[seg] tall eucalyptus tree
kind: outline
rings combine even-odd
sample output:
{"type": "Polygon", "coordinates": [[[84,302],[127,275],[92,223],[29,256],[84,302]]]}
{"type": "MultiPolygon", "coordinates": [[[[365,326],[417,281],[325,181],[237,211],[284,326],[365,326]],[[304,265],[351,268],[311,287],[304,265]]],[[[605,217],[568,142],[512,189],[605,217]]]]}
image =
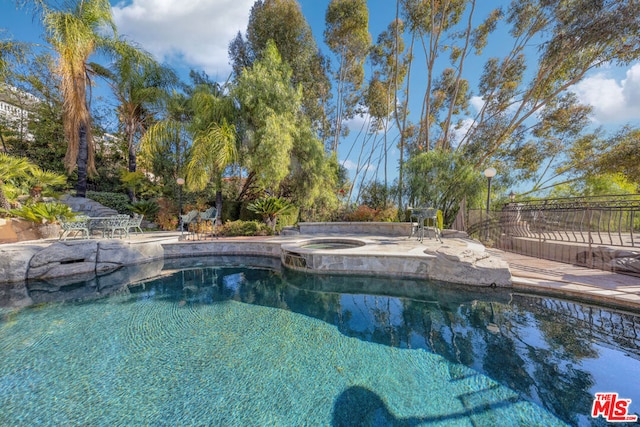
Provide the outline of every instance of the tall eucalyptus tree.
{"type": "MultiPolygon", "coordinates": [[[[398,96],[408,71],[408,62],[406,58],[401,59],[405,49],[404,39],[402,37],[404,26],[403,21],[397,18],[378,36],[376,43],[372,48],[369,58],[372,64],[373,70],[364,99],[364,104],[368,107],[368,112],[374,122],[373,126],[376,131],[382,131],[383,145],[383,152],[381,156],[384,162],[384,191],[386,196],[389,190],[388,175],[388,153],[390,148],[388,139],[391,123],[395,116],[399,114],[398,103],[398,96]]],[[[399,123],[402,118],[395,117],[395,123],[399,123]]]]}
{"type": "MultiPolygon", "coordinates": [[[[587,109],[572,94],[573,86],[598,67],[608,64],[627,65],[640,58],[640,3],[634,0],[608,1],[572,0],[560,2],[550,2],[539,0],[518,0],[506,1],[494,10],[486,11],[478,0],[446,0],[442,1],[398,0],[410,39],[423,47],[426,82],[418,132],[412,134],[410,126],[399,126],[401,140],[408,138],[407,155],[433,149],[458,150],[479,170],[491,162],[504,171],[513,171],[513,179],[533,179],[535,186],[544,186],[542,175],[549,173],[554,178],[570,169],[558,161],[575,144],[581,144],[586,140],[596,141],[598,137],[590,134],[587,109]],[[500,29],[501,44],[511,46],[489,58],[480,58],[485,61],[481,72],[468,66],[471,57],[479,58],[494,40],[495,29],[500,29]],[[467,108],[473,94],[475,109],[467,108]],[[476,88],[470,87],[473,80],[479,81],[476,88]]],[[[410,82],[405,93],[416,92],[415,87],[421,87],[421,82],[410,82]]],[[[413,56],[414,45],[410,42],[408,55],[413,56]]]]}
{"type": "Polygon", "coordinates": [[[337,154],[340,138],[347,132],[343,125],[343,121],[352,117],[362,96],[361,90],[364,79],[364,63],[370,48],[371,38],[368,29],[369,15],[366,0],[332,0],[328,6],[325,18],[326,24],[326,29],[324,33],[325,42],[338,58],[339,64],[334,76],[337,85],[336,90],[336,107],[333,134],[333,140],[331,144],[331,150],[337,154]]]}
{"type": "MultiPolygon", "coordinates": [[[[491,58],[486,64],[480,80],[479,93],[483,100],[482,107],[475,117],[476,125],[469,129],[460,147],[477,159],[478,165],[495,156],[507,158],[512,151],[526,149],[532,156],[528,159],[530,164],[538,163],[546,148],[536,142],[536,135],[547,137],[551,126],[560,131],[568,124],[568,118],[575,117],[571,125],[576,125],[582,118],[582,111],[575,101],[567,102],[571,87],[583,79],[589,71],[608,64],[627,65],[640,58],[640,3],[634,0],[606,1],[573,0],[565,2],[545,2],[534,0],[511,2],[506,18],[511,27],[510,33],[515,41],[513,49],[502,58],[491,58]],[[527,47],[540,38],[544,40],[534,61],[527,57],[527,47]],[[533,128],[529,123],[543,112],[542,118],[533,128]],[[563,114],[567,118],[558,120],[563,114]]],[[[575,132],[578,139],[581,132],[575,132]]]]}

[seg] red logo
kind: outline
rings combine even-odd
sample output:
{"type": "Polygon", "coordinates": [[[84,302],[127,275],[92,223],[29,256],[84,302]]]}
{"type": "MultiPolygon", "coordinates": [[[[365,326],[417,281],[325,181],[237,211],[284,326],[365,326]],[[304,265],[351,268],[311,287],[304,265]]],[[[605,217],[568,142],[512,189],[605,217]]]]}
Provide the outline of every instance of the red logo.
{"type": "Polygon", "coordinates": [[[591,416],[594,418],[601,416],[608,422],[634,422],[638,420],[638,415],[628,415],[629,406],[631,403],[631,399],[618,399],[618,393],[596,393],[593,403],[591,416]]]}

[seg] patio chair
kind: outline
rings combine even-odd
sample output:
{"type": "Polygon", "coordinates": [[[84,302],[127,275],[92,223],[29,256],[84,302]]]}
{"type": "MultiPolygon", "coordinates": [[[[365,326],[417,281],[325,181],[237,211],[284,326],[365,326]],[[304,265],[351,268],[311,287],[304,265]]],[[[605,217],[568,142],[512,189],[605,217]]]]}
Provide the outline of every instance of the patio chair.
{"type": "Polygon", "coordinates": [[[184,231],[184,227],[186,226],[188,232],[192,232],[193,229],[199,218],[199,213],[197,210],[193,210],[184,215],[180,215],[180,230],[182,235],[184,231]]]}
{"type": "Polygon", "coordinates": [[[103,236],[105,235],[111,238],[115,237],[116,233],[119,233],[120,237],[129,237],[129,225],[131,218],[127,215],[114,215],[114,216],[104,219],[102,224],[103,230],[103,236]]]}
{"type": "Polygon", "coordinates": [[[132,218],[129,221],[128,225],[128,229],[129,231],[133,230],[134,232],[139,233],[138,232],[142,234],[143,232],[141,228],[141,223],[144,217],[144,215],[134,213],[132,218]]]}
{"type": "Polygon", "coordinates": [[[424,212],[424,221],[426,221],[426,225],[423,225],[423,235],[426,227],[427,233],[431,229],[434,233],[436,241],[442,242],[441,235],[441,231],[438,226],[437,213],[437,209],[433,208],[427,208],[424,212]]]}
{"type": "Polygon", "coordinates": [[[217,211],[215,207],[211,207],[205,211],[199,213],[199,219],[203,226],[206,226],[207,223],[210,223],[212,227],[212,233],[215,234],[215,228],[216,224],[215,223],[217,215],[217,211]]]}
{"type": "Polygon", "coordinates": [[[79,233],[83,233],[81,237],[88,239],[90,237],[89,226],[89,217],[81,215],[71,219],[67,219],[63,217],[57,217],[63,232],[60,236],[60,240],[66,240],[70,233],[74,232],[74,236],[79,233]]]}

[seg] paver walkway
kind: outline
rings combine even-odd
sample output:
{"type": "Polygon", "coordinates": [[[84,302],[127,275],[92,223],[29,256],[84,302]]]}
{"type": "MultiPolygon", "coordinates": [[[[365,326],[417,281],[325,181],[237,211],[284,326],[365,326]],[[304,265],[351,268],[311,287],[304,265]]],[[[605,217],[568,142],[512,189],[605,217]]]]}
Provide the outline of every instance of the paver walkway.
{"type": "Polygon", "coordinates": [[[620,305],[634,310],[640,310],[640,278],[638,277],[605,271],[586,268],[563,263],[526,256],[494,249],[489,249],[490,253],[500,256],[508,263],[513,277],[513,284],[515,289],[523,289],[533,291],[540,291],[568,295],[600,303],[620,305]]]}

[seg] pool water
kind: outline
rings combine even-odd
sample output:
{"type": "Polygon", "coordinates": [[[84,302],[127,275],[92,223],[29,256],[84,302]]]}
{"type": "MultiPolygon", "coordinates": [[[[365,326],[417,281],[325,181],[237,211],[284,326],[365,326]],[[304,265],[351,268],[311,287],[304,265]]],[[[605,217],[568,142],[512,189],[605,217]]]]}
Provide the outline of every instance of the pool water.
{"type": "Polygon", "coordinates": [[[300,248],[309,249],[331,250],[342,249],[349,249],[363,246],[366,245],[362,242],[354,240],[316,240],[308,243],[303,244],[300,248]]]}
{"type": "Polygon", "coordinates": [[[287,271],[220,264],[213,258],[151,281],[102,289],[95,281],[58,287],[29,283],[26,290],[34,305],[17,309],[5,301],[0,311],[0,426],[135,426],[390,425],[447,425],[503,426],[605,425],[604,419],[589,417],[594,393],[614,391],[631,400],[630,413],[640,413],[640,315],[550,298],[421,281],[350,276],[306,276],[287,271]]]}

